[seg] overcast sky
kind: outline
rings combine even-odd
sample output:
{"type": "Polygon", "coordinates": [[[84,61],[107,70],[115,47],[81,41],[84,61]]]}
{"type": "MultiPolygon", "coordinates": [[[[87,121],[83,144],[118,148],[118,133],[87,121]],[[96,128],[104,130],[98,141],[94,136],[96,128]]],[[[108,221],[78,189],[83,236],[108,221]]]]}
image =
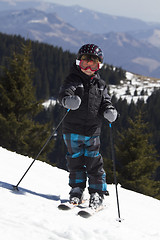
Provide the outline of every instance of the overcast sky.
{"type": "Polygon", "coordinates": [[[101,12],[102,12],[117,16],[124,16],[133,18],[137,18],[148,22],[160,22],[160,0],[43,0],[41,1],[56,3],[64,5],[78,5],[101,12]]]}

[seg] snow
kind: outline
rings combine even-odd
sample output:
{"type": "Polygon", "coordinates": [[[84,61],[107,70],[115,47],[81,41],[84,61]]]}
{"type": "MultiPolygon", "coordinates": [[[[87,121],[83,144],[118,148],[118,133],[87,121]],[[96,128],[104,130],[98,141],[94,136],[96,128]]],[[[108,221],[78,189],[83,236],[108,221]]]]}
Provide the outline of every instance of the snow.
{"type": "Polygon", "coordinates": [[[121,80],[119,85],[109,85],[109,92],[112,96],[114,94],[118,100],[119,98],[123,99],[126,99],[129,104],[130,104],[132,100],[136,103],[138,100],[139,99],[145,100],[143,101],[146,102],[148,98],[156,89],[160,89],[160,79],[148,78],[144,76],[138,75],[128,72],[126,72],[126,80],[121,80]],[[144,90],[146,95],[142,95],[141,93],[143,89],[144,90]],[[135,90],[137,91],[137,95],[135,95],[135,90]],[[129,92],[129,94],[126,93],[127,89],[129,92]]]}
{"type": "MultiPolygon", "coordinates": [[[[108,185],[110,196],[105,197],[106,208],[89,219],[84,219],[77,215],[78,207],[70,211],[62,211],[57,208],[60,202],[66,200],[70,189],[68,185],[68,172],[49,165],[43,162],[36,160],[18,187],[20,191],[12,191],[12,185],[16,185],[30,164],[32,163],[33,159],[8,151],[0,147],[0,235],[0,240],[17,240],[21,239],[26,240],[30,239],[35,240],[92,240],[96,239],[103,240],[160,240],[160,201],[150,197],[127,190],[118,185],[118,191],[119,195],[121,216],[124,220],[122,222],[116,221],[117,215],[117,209],[115,189],[115,185],[108,185]]],[[[84,197],[89,197],[86,189],[84,197]]]]}
{"type": "Polygon", "coordinates": [[[48,23],[48,18],[46,17],[42,18],[44,19],[34,20],[36,19],[28,21],[28,23],[39,23],[44,24],[48,23]]]}
{"type": "Polygon", "coordinates": [[[52,98],[50,99],[43,102],[45,103],[42,103],[43,107],[46,109],[48,109],[50,107],[55,106],[57,101],[55,100],[57,99],[52,98]]]}

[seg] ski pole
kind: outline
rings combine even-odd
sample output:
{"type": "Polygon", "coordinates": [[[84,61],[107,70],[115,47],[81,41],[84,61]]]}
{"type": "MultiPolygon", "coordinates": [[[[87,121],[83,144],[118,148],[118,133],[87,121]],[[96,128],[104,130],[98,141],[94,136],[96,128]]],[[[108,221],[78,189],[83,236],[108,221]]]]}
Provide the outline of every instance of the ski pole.
{"type": "Polygon", "coordinates": [[[121,222],[122,218],[121,220],[120,213],[119,201],[118,192],[117,184],[116,169],[115,154],[114,149],[113,136],[112,131],[112,127],[111,123],[109,123],[110,133],[110,138],[111,148],[112,156],[113,166],[114,180],[116,191],[117,206],[118,212],[118,221],[121,222]]]}
{"type": "Polygon", "coordinates": [[[31,167],[38,158],[39,156],[47,145],[54,135],[56,131],[59,127],[63,121],[70,110],[69,108],[59,123],[56,128],[54,128],[51,134],[48,138],[43,146],[35,158],[30,165],[21,178],[17,184],[17,185],[14,186],[13,184],[13,189],[16,190],[18,190],[18,187],[21,182],[31,167]]]}

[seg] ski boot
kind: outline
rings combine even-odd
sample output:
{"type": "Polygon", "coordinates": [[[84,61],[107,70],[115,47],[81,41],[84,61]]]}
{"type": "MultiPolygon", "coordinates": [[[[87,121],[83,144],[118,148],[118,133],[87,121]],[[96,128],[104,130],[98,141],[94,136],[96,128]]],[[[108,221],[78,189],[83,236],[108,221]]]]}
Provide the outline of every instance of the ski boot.
{"type": "Polygon", "coordinates": [[[70,194],[70,203],[74,205],[78,205],[82,203],[83,195],[83,191],[85,190],[79,187],[74,187],[76,188],[72,188],[69,194],[70,194]]]}
{"type": "Polygon", "coordinates": [[[104,197],[103,194],[100,194],[96,192],[97,193],[92,193],[90,194],[89,207],[91,207],[93,209],[97,209],[103,206],[103,201],[104,197]]]}

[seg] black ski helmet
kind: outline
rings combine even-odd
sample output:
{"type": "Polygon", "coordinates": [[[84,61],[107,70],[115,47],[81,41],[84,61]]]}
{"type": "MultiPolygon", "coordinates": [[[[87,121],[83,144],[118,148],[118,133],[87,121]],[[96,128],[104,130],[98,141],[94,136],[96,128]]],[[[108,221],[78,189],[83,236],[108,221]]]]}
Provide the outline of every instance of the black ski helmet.
{"type": "Polygon", "coordinates": [[[94,44],[86,44],[82,46],[79,50],[77,55],[77,59],[80,60],[81,56],[85,54],[93,55],[98,57],[101,63],[103,63],[103,53],[101,49],[101,48],[94,44]]]}

